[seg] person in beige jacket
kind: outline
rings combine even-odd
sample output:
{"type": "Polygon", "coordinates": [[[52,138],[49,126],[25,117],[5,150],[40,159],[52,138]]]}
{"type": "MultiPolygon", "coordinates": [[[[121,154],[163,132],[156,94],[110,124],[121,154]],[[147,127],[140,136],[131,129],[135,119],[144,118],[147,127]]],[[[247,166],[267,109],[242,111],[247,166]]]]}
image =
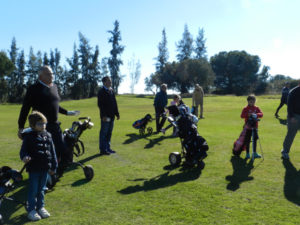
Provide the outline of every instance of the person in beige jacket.
{"type": "Polygon", "coordinates": [[[195,87],[192,98],[192,106],[195,107],[195,115],[198,117],[198,108],[200,104],[200,116],[199,118],[204,118],[203,115],[203,101],[204,93],[202,87],[198,84],[196,84],[195,87]]]}

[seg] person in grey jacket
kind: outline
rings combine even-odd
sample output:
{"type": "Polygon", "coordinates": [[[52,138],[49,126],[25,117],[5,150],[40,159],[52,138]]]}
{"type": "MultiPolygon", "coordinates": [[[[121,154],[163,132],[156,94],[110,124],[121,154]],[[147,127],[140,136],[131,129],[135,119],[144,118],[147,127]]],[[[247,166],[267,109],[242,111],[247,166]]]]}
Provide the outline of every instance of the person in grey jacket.
{"type": "Polygon", "coordinates": [[[156,117],[156,132],[159,133],[164,124],[166,120],[166,118],[164,114],[165,112],[165,107],[166,107],[168,102],[166,89],[167,91],[167,85],[165,84],[161,84],[161,91],[156,94],[154,101],[154,105],[156,117]],[[159,119],[162,118],[161,120],[159,119]]]}

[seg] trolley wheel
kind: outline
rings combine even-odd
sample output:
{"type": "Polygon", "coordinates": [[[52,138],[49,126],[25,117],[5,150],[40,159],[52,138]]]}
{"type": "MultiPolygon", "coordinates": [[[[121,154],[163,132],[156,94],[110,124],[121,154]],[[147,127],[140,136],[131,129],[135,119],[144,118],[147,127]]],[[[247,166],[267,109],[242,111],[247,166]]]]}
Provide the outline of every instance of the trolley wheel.
{"type": "Polygon", "coordinates": [[[147,130],[148,134],[152,134],[153,132],[153,128],[152,127],[148,127],[147,130]]]}
{"type": "Polygon", "coordinates": [[[142,135],[146,134],[145,133],[145,129],[144,128],[140,128],[139,130],[139,134],[142,135]]]}
{"type": "Polygon", "coordinates": [[[181,154],[178,152],[172,152],[169,156],[169,161],[172,166],[178,166],[181,162],[181,154]]]}
{"type": "Polygon", "coordinates": [[[92,180],[92,179],[94,175],[94,171],[92,166],[90,165],[88,165],[83,168],[85,176],[87,180],[92,180]]]}
{"type": "Polygon", "coordinates": [[[199,161],[198,164],[198,169],[199,167],[202,171],[204,169],[205,165],[206,164],[202,161],[199,161]]]}

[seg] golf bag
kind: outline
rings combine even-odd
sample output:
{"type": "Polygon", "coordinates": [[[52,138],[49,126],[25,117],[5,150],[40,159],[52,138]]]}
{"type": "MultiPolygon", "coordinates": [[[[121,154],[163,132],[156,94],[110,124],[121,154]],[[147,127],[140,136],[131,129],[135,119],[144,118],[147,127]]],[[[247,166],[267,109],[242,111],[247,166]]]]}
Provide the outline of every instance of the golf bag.
{"type": "Polygon", "coordinates": [[[256,116],[252,115],[251,115],[247,121],[247,122],[243,128],[243,129],[238,139],[234,142],[232,151],[233,155],[239,156],[240,155],[242,151],[246,150],[247,143],[248,145],[250,141],[251,140],[246,140],[246,136],[247,130],[255,129],[256,125],[256,121],[257,123],[259,120],[256,116]]]}
{"type": "MultiPolygon", "coordinates": [[[[146,116],[141,119],[134,122],[132,125],[134,128],[139,130],[140,135],[144,135],[145,133],[146,128],[149,122],[153,122],[151,121],[153,120],[150,114],[147,114],[146,116]]],[[[147,130],[148,134],[152,134],[153,130],[152,127],[148,127],[147,130]]]]}
{"type": "Polygon", "coordinates": [[[173,126],[177,127],[178,131],[178,135],[180,139],[182,147],[182,153],[174,152],[169,155],[169,160],[172,165],[179,165],[181,161],[181,157],[185,159],[187,164],[192,165],[197,164],[200,168],[204,169],[204,163],[202,160],[207,157],[207,151],[209,147],[206,141],[203,137],[198,134],[196,123],[198,122],[197,118],[193,115],[189,113],[184,105],[178,107],[174,106],[168,107],[170,113],[174,116],[175,120],[171,117],[168,118],[168,120],[173,126]]]}

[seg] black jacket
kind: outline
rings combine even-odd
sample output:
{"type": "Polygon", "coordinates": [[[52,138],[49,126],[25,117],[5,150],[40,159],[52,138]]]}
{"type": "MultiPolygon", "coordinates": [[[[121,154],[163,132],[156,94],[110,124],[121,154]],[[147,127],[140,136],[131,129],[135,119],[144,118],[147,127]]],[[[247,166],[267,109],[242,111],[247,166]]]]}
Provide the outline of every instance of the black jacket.
{"type": "Polygon", "coordinates": [[[103,117],[108,117],[114,120],[115,116],[119,117],[119,113],[116,98],[114,93],[112,89],[108,90],[107,88],[103,87],[99,90],[98,95],[98,106],[100,110],[100,116],[101,120],[103,117]]]}
{"type": "Polygon", "coordinates": [[[288,117],[291,118],[295,115],[293,114],[299,114],[300,116],[300,86],[298,85],[289,92],[288,99],[287,107],[288,109],[288,117]]]}
{"type": "Polygon", "coordinates": [[[32,172],[36,172],[47,171],[50,169],[53,171],[55,171],[57,167],[57,160],[51,134],[45,131],[43,132],[32,131],[27,133],[23,136],[23,141],[22,146],[20,152],[20,156],[21,160],[26,156],[30,156],[31,159],[27,166],[27,171],[32,172]]]}
{"type": "Polygon", "coordinates": [[[56,84],[50,87],[44,85],[38,81],[33,85],[29,87],[26,93],[20,113],[18,123],[20,128],[24,128],[25,122],[31,108],[34,110],[40,111],[43,115],[44,114],[48,121],[48,123],[56,123],[58,119],[58,112],[63,114],[67,114],[67,110],[59,106],[60,97],[59,97],[56,84]]]}

